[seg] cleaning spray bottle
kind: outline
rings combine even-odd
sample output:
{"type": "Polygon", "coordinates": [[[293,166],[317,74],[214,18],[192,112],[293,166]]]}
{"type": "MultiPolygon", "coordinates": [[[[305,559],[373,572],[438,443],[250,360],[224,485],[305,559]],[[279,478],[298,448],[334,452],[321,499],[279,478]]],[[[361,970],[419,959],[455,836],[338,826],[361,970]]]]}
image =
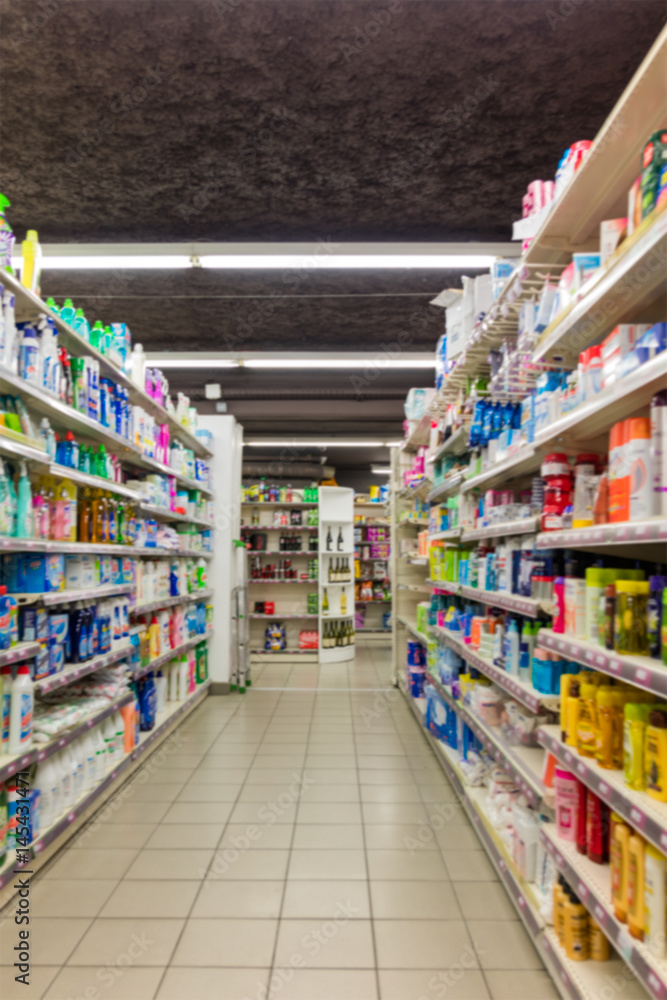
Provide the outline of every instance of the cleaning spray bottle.
{"type": "Polygon", "coordinates": [[[33,501],[31,485],[28,476],[26,463],[22,461],[19,467],[19,480],[17,498],[17,522],[16,537],[25,539],[34,537],[33,508],[33,501]]]}

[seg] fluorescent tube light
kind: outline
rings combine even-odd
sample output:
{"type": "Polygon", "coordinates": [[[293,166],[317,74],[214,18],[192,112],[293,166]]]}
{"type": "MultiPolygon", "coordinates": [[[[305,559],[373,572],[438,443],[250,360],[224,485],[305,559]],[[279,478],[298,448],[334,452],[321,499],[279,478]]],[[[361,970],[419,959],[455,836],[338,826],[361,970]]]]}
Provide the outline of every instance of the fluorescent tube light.
{"type": "Polygon", "coordinates": [[[371,466],[371,474],[382,475],[391,475],[391,468],[387,467],[371,466]]]}
{"type": "Polygon", "coordinates": [[[296,254],[221,254],[203,255],[199,257],[200,267],[215,269],[303,270],[344,269],[471,269],[490,268],[496,257],[492,255],[438,254],[345,254],[332,253],[324,256],[317,253],[312,255],[296,254]]]}
{"type": "Polygon", "coordinates": [[[330,448],[339,447],[386,447],[399,446],[404,442],[400,441],[360,440],[291,440],[277,439],[279,440],[244,441],[244,445],[251,447],[326,447],[330,448]]]}
{"type": "Polygon", "coordinates": [[[205,369],[234,368],[239,366],[238,360],[224,359],[209,359],[205,358],[201,360],[189,359],[163,359],[151,361],[149,354],[148,363],[160,368],[189,369],[205,369]]]}
{"type": "MultiPolygon", "coordinates": [[[[190,258],[184,255],[111,255],[51,256],[42,254],[40,266],[42,270],[107,270],[128,269],[132,270],[145,269],[185,269],[192,266],[190,258]]],[[[13,257],[11,262],[15,268],[21,269],[22,259],[13,257]]]]}
{"type": "Polygon", "coordinates": [[[409,355],[403,358],[389,359],[379,355],[375,358],[362,356],[358,358],[335,359],[319,358],[315,355],[310,359],[247,359],[242,361],[243,367],[263,369],[277,368],[286,369],[292,368],[307,369],[359,369],[369,367],[376,368],[407,369],[434,369],[436,360],[410,359],[409,355]]]}

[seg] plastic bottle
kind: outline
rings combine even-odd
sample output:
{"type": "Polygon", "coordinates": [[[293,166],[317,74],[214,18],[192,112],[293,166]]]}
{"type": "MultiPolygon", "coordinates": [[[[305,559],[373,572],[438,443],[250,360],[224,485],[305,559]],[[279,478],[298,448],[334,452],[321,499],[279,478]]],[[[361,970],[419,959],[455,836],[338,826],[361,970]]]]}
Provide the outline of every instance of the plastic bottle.
{"type": "Polygon", "coordinates": [[[638,834],[634,833],[630,837],[628,843],[628,904],[627,921],[630,934],[639,940],[643,940],[644,934],[644,897],[645,893],[644,860],[645,842],[638,834]]]}
{"type": "Polygon", "coordinates": [[[183,701],[187,699],[189,688],[189,664],[187,654],[182,654],[179,663],[179,700],[183,701]]]}
{"type": "Polygon", "coordinates": [[[118,758],[116,751],[116,728],[113,720],[113,716],[109,716],[102,724],[102,732],[104,739],[106,750],[106,760],[105,765],[107,773],[112,770],[115,765],[118,758]]]}
{"type": "Polygon", "coordinates": [[[49,418],[45,417],[41,419],[39,435],[45,446],[47,455],[51,461],[56,461],[56,443],[55,434],[50,425],[49,418]]]}
{"type": "MultiPolygon", "coordinates": [[[[145,365],[146,363],[145,354],[141,343],[135,343],[130,359],[130,377],[132,381],[136,385],[143,390],[145,389],[145,365]]],[[[176,419],[180,421],[179,417],[177,412],[176,419]]],[[[181,395],[179,392],[179,405],[181,395]]]]}
{"type": "Polygon", "coordinates": [[[609,847],[610,813],[609,807],[596,796],[591,790],[587,790],[586,799],[586,856],[596,864],[606,864],[609,859],[609,847]]]}
{"type": "Polygon", "coordinates": [[[30,383],[39,384],[40,380],[39,365],[39,344],[35,329],[29,323],[23,323],[20,328],[20,335],[18,355],[18,376],[30,383]]]}
{"type": "Polygon", "coordinates": [[[167,679],[162,670],[159,670],[155,679],[156,691],[156,712],[159,713],[165,710],[167,699],[167,679]]]}
{"type": "Polygon", "coordinates": [[[565,929],[565,949],[567,957],[574,961],[586,961],[589,957],[588,912],[577,896],[571,891],[566,896],[564,907],[565,929]]]}
{"type": "Polygon", "coordinates": [[[654,516],[667,517],[667,390],[663,390],[652,398],[650,408],[651,437],[650,464],[652,472],[653,492],[652,512],[654,516]]]}
{"type": "Polygon", "coordinates": [[[19,467],[19,480],[17,496],[17,522],[16,537],[25,539],[34,537],[33,513],[33,502],[31,485],[28,476],[26,463],[22,461],[19,467]]]}
{"type": "Polygon", "coordinates": [[[51,757],[43,761],[38,765],[31,785],[39,790],[40,796],[41,825],[43,830],[52,825],[63,810],[61,806],[62,783],[60,773],[51,757]]]}
{"type": "Polygon", "coordinates": [[[643,791],[645,787],[645,772],[644,768],[646,728],[650,709],[647,704],[631,702],[624,705],[624,744],[623,762],[625,782],[629,787],[637,791],[643,791]]]}
{"type": "Polygon", "coordinates": [[[610,858],[612,885],[612,901],[616,918],[622,922],[626,922],[628,911],[628,873],[630,828],[618,814],[611,812],[610,858]]]}
{"type": "Polygon", "coordinates": [[[25,239],[22,244],[21,284],[36,294],[39,294],[41,267],[41,258],[42,254],[41,247],[38,240],[38,233],[34,230],[28,230],[25,239]]]}
{"type": "Polygon", "coordinates": [[[611,949],[609,941],[597,922],[589,915],[589,956],[592,961],[608,961],[611,956],[611,949]]]}
{"type": "Polygon", "coordinates": [[[597,691],[594,683],[584,683],[580,685],[579,708],[579,715],[577,729],[577,750],[580,755],[589,758],[595,756],[596,744],[596,699],[597,691]]]}
{"type": "Polygon", "coordinates": [[[604,685],[598,687],[595,698],[596,706],[596,750],[595,755],[600,766],[610,770],[616,766],[613,758],[615,722],[614,717],[618,710],[614,696],[613,687],[604,685]]]}
{"type": "Polygon", "coordinates": [[[629,519],[633,521],[648,518],[653,515],[654,502],[653,491],[653,470],[651,464],[651,423],[649,418],[633,418],[628,421],[629,427],[628,453],[629,465],[629,519]]]}
{"type": "Polygon", "coordinates": [[[140,729],[143,731],[149,731],[153,729],[155,724],[156,706],[156,692],[154,680],[152,672],[143,679],[139,689],[140,719],[140,729]]]}
{"type": "Polygon", "coordinates": [[[510,674],[516,677],[519,677],[520,655],[520,636],[518,628],[518,623],[516,618],[510,618],[507,626],[506,639],[508,654],[505,665],[505,670],[510,674]]]}
{"type": "Polygon", "coordinates": [[[83,779],[83,792],[89,792],[97,783],[96,775],[97,771],[97,746],[94,738],[92,732],[88,732],[82,739],[82,748],[84,760],[83,779]]]}
{"type": "Polygon", "coordinates": [[[554,783],[555,791],[555,807],[557,830],[559,838],[575,843],[576,842],[578,798],[578,783],[576,777],[570,772],[562,768],[556,767],[554,783]]]}
{"type": "Polygon", "coordinates": [[[1,753],[4,755],[8,753],[9,734],[9,730],[11,714],[11,696],[13,680],[11,666],[6,665],[1,668],[2,692],[2,706],[1,753]]]}
{"type": "Polygon", "coordinates": [[[645,767],[646,789],[649,796],[660,801],[667,801],[667,712],[658,708],[652,708],[649,714],[646,731],[645,748],[645,767]]]}
{"type": "Polygon", "coordinates": [[[115,745],[115,751],[117,759],[117,762],[122,759],[125,753],[125,723],[120,711],[116,711],[113,717],[112,715],[116,734],[115,745]]]}
{"type": "Polygon", "coordinates": [[[646,844],[644,863],[644,936],[647,946],[656,957],[663,958],[665,954],[665,946],[666,924],[665,914],[667,898],[666,888],[667,872],[667,860],[663,854],[651,844],[646,844]]]}
{"type": "Polygon", "coordinates": [[[102,730],[102,726],[98,725],[91,730],[91,734],[95,743],[96,755],[96,765],[95,780],[97,784],[104,778],[106,771],[106,742],[102,730]]]}
{"type": "Polygon", "coordinates": [[[580,706],[580,699],[579,695],[582,684],[581,680],[577,676],[570,686],[567,700],[566,713],[566,718],[567,732],[565,741],[568,746],[577,747],[578,743],[578,730],[580,706]]]}
{"type": "Polygon", "coordinates": [[[24,664],[18,667],[17,676],[11,687],[11,711],[9,735],[9,753],[13,755],[23,753],[32,746],[32,725],[34,706],[34,686],[30,676],[30,668],[24,664]]]}

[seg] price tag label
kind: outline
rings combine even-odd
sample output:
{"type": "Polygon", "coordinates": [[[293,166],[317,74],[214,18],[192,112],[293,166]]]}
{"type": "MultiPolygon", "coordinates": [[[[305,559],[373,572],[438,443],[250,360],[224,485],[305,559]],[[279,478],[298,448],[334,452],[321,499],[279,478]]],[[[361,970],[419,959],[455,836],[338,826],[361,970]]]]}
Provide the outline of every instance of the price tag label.
{"type": "Polygon", "coordinates": [[[633,806],[630,812],[630,820],[632,824],[642,830],[644,829],[646,817],[644,813],[639,810],[638,808],[633,806]]]}
{"type": "Polygon", "coordinates": [[[609,796],[609,788],[607,784],[603,781],[599,781],[598,788],[598,792],[600,796],[604,798],[609,796]]]}

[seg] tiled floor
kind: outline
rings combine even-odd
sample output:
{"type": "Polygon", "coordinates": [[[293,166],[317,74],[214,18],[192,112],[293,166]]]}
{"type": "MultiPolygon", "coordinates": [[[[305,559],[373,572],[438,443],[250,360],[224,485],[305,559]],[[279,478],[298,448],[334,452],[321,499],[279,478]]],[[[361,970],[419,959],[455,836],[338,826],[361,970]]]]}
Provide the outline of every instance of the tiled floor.
{"type": "Polygon", "coordinates": [[[454,805],[454,795],[402,699],[389,685],[389,648],[359,643],[355,662],[323,668],[270,663],[258,671],[247,695],[207,699],[113,802],[33,883],[31,906],[32,985],[28,988],[12,981],[17,928],[10,912],[2,927],[0,996],[57,1000],[367,1000],[504,1000],[510,996],[544,1000],[558,996],[462,811],[454,805]],[[448,804],[446,826],[431,836],[425,822],[448,804]]]}

